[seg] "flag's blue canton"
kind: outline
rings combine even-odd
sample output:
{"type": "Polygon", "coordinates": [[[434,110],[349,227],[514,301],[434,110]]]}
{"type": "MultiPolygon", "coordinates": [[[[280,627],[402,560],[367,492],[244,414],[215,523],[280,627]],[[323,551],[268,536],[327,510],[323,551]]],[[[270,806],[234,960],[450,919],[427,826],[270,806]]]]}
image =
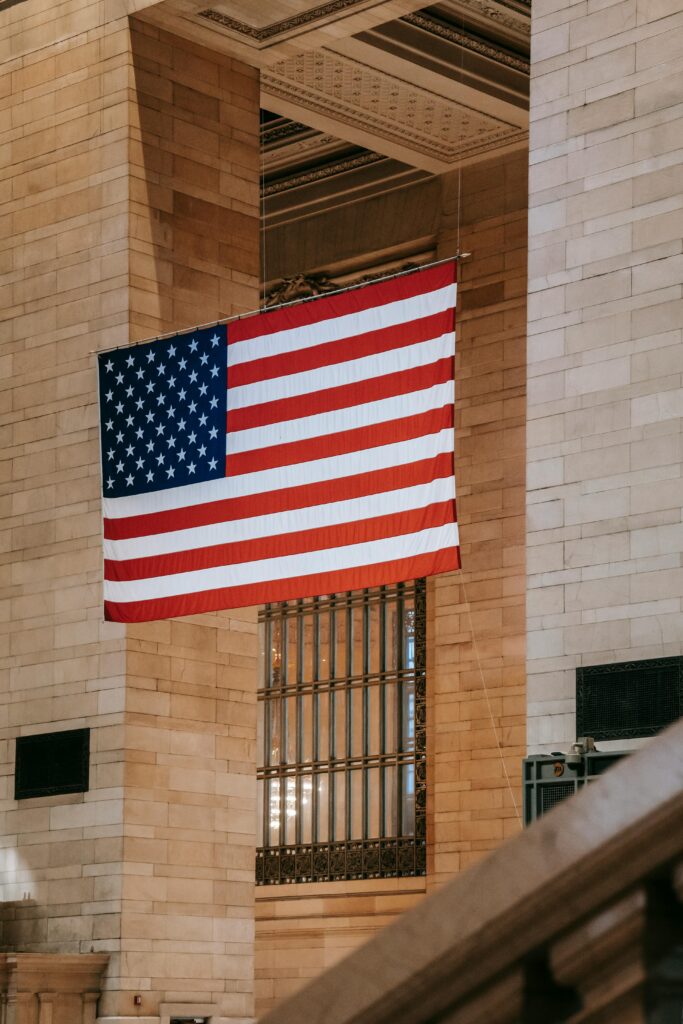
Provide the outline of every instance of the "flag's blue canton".
{"type": "Polygon", "coordinates": [[[100,423],[103,493],[107,497],[118,497],[191,484],[225,475],[227,388],[227,346],[225,326],[218,326],[99,355],[100,423]]]}

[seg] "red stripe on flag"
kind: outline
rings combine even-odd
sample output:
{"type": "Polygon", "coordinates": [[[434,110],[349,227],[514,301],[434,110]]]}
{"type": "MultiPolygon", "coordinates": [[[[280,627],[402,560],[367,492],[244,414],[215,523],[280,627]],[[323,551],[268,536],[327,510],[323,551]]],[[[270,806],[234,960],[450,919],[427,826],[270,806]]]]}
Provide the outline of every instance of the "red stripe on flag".
{"type": "Polygon", "coordinates": [[[378,447],[431,434],[453,425],[453,405],[448,405],[416,415],[369,426],[267,448],[229,455],[226,458],[226,476],[233,476],[288,465],[293,465],[325,457],[330,457],[378,447]]]}
{"type": "Polygon", "coordinates": [[[169,532],[334,502],[400,489],[453,475],[453,453],[447,452],[411,464],[366,472],[347,477],[231,499],[226,499],[160,512],[122,518],[104,520],[104,535],[107,539],[118,540],[169,532]]]}
{"type": "Polygon", "coordinates": [[[230,608],[247,607],[267,603],[376,586],[460,569],[459,548],[449,548],[419,556],[337,571],[220,589],[175,597],[136,602],[105,602],[105,618],[110,621],[131,622],[170,618],[230,608]]]}
{"type": "Polygon", "coordinates": [[[307,394],[265,403],[227,412],[227,429],[228,433],[342,409],[415,392],[451,380],[453,376],[453,358],[449,356],[429,364],[375,378],[307,394]]]}
{"type": "Polygon", "coordinates": [[[450,261],[441,265],[413,273],[398,276],[388,280],[341,292],[337,295],[323,296],[269,312],[244,317],[229,325],[228,338],[229,345],[276,332],[316,323],[356,312],[360,312],[392,302],[437,290],[455,282],[456,274],[456,263],[450,261]]]}
{"type": "Polygon", "coordinates": [[[294,352],[290,352],[227,367],[228,387],[236,387],[351,361],[363,357],[409,346],[440,337],[454,330],[454,309],[450,308],[427,317],[402,324],[363,333],[294,352]]]}
{"type": "Polygon", "coordinates": [[[441,526],[454,521],[452,499],[420,508],[352,522],[276,535],[154,556],[117,561],[104,560],[105,579],[113,581],[126,581],[152,578],[291,555],[361,543],[415,533],[421,530],[441,526]]]}

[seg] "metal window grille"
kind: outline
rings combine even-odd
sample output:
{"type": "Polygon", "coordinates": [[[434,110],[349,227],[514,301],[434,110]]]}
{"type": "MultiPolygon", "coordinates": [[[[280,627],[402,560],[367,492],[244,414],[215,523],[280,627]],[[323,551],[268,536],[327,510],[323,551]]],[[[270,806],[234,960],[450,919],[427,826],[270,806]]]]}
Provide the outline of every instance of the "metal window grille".
{"type": "Polygon", "coordinates": [[[265,606],[260,615],[261,651],[259,701],[259,731],[257,884],[425,874],[425,580],[265,606]]]}
{"type": "Polygon", "coordinates": [[[598,740],[619,740],[656,735],[663,728],[675,721],[683,714],[683,656],[673,656],[664,658],[581,667],[576,670],[576,695],[577,735],[589,735],[598,740]]]}

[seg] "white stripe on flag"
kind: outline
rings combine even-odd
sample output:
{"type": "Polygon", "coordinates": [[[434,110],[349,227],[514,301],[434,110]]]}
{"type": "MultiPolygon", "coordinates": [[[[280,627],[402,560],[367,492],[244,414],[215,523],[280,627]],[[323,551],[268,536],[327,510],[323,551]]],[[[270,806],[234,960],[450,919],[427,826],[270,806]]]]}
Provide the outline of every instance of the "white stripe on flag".
{"type": "Polygon", "coordinates": [[[309,530],[360,521],[378,516],[416,509],[455,498],[455,483],[453,477],[445,477],[403,489],[299,509],[153,535],[122,540],[104,540],[104,557],[113,560],[126,560],[160,555],[285,534],[304,529],[309,530]]]}
{"type": "Polygon", "coordinates": [[[456,284],[451,284],[440,289],[377,306],[358,312],[341,315],[322,321],[256,337],[228,345],[228,367],[294,351],[300,351],[315,346],[420,319],[456,306],[456,284]]]}
{"type": "Polygon", "coordinates": [[[229,433],[226,438],[226,450],[228,455],[249,451],[261,450],[287,443],[335,434],[390,421],[410,415],[414,416],[454,403],[454,384],[452,380],[441,384],[412,393],[408,397],[404,394],[385,399],[377,400],[370,403],[242,430],[229,433]]]}
{"type": "Polygon", "coordinates": [[[455,349],[455,336],[452,331],[440,337],[404,347],[370,355],[358,359],[235,387],[231,387],[228,378],[228,411],[232,410],[312,393],[317,393],[348,384],[369,380],[423,366],[454,355],[455,349]]]}
{"type": "Polygon", "coordinates": [[[450,427],[438,432],[405,441],[291,466],[280,467],[231,477],[225,477],[192,485],[125,497],[103,499],[104,518],[112,520],[194,506],[207,503],[331,480],[434,458],[440,454],[454,451],[454,429],[450,427]]]}
{"type": "Polygon", "coordinates": [[[264,582],[273,579],[286,579],[320,573],[322,558],[325,572],[330,572],[402,559],[410,551],[410,557],[417,557],[441,549],[458,546],[458,530],[455,522],[442,526],[423,530],[416,533],[335,548],[267,559],[135,581],[104,581],[104,599],[113,602],[136,602],[178,596],[197,592],[264,582]]]}

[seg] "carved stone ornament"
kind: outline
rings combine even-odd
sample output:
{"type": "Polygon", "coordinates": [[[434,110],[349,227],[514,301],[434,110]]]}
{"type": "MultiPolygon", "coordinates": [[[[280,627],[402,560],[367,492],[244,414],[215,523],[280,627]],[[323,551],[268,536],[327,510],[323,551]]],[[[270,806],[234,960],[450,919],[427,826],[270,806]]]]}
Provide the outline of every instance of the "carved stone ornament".
{"type": "Polygon", "coordinates": [[[310,275],[298,274],[283,280],[266,294],[265,307],[270,307],[318,295],[337,290],[340,286],[331,280],[324,274],[316,274],[310,275]]]}

